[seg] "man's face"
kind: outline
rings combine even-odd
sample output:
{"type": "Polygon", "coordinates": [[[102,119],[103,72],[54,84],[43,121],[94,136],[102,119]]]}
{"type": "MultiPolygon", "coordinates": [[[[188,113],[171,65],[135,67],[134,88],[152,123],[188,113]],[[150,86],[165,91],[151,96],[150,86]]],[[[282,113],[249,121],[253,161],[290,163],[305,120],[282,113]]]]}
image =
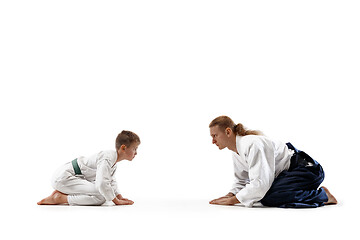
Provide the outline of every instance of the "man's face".
{"type": "Polygon", "coordinates": [[[228,146],[227,145],[228,138],[226,134],[225,135],[225,131],[221,131],[219,128],[219,126],[215,125],[217,126],[210,127],[210,134],[212,138],[212,143],[217,145],[221,151],[223,149],[228,146]]]}

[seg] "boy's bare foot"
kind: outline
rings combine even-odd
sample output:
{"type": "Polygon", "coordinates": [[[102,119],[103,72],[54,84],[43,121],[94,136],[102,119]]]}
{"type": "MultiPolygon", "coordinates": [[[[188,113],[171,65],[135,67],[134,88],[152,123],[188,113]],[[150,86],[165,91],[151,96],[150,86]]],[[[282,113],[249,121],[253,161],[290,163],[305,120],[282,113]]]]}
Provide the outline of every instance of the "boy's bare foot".
{"type": "Polygon", "coordinates": [[[41,205],[51,205],[64,204],[68,203],[67,200],[67,195],[60,192],[56,190],[51,194],[51,195],[46,198],[43,199],[36,204],[41,205]]]}
{"type": "Polygon", "coordinates": [[[330,192],[326,187],[322,186],[321,188],[323,188],[328,198],[328,202],[323,203],[326,205],[334,204],[337,204],[337,200],[336,199],[330,192]]]}

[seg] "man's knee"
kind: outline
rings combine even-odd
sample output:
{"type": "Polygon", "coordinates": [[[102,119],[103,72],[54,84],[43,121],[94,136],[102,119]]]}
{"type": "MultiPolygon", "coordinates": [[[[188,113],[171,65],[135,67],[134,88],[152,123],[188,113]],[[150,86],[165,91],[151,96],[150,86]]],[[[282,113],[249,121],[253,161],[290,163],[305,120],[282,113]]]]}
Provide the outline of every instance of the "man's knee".
{"type": "Polygon", "coordinates": [[[278,195],[273,193],[274,194],[266,194],[266,195],[263,199],[262,198],[260,202],[265,206],[272,207],[277,207],[281,205],[283,203],[281,198],[280,196],[280,199],[278,195]]]}

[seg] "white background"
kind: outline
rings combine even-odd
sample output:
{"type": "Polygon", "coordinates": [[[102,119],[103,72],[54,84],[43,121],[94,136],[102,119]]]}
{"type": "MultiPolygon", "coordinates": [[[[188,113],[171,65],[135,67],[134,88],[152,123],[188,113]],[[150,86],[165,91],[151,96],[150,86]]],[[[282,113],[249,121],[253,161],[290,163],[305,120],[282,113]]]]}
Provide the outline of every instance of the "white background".
{"type": "Polygon", "coordinates": [[[356,1],[140,1],[13,1],[0,2],[0,86],[1,206],[2,225],[0,234],[10,239],[25,237],[40,239],[86,238],[121,239],[159,239],[290,238],[294,239],[349,236],[354,236],[357,224],[351,217],[359,214],[357,185],[359,164],[359,86],[360,43],[359,24],[360,4],[356,1]],[[233,181],[231,153],[227,150],[219,151],[211,142],[208,125],[211,120],[220,115],[226,115],[250,128],[263,131],[267,136],[292,143],[309,154],[323,165],[326,175],[324,183],[338,199],[341,204],[315,209],[295,210],[291,209],[230,207],[209,205],[208,201],[227,193],[233,181]],[[142,143],[133,162],[119,162],[117,177],[122,195],[135,201],[134,206],[98,207],[37,206],[36,202],[51,193],[50,179],[56,168],[80,155],[86,156],[105,149],[113,149],[116,135],[123,129],[134,131],[140,136],[142,143]]]}

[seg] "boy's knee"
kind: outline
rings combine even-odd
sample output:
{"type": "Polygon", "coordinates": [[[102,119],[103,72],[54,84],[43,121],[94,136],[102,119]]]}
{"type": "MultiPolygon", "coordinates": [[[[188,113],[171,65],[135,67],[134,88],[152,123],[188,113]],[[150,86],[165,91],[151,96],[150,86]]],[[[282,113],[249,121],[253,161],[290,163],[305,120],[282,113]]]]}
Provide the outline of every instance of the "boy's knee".
{"type": "Polygon", "coordinates": [[[99,206],[105,203],[106,201],[106,199],[101,195],[95,195],[97,196],[92,196],[93,201],[93,205],[97,205],[99,206]]]}
{"type": "Polygon", "coordinates": [[[57,191],[63,192],[63,187],[64,185],[62,181],[57,179],[53,179],[51,182],[51,185],[55,190],[59,190],[57,191]]]}

